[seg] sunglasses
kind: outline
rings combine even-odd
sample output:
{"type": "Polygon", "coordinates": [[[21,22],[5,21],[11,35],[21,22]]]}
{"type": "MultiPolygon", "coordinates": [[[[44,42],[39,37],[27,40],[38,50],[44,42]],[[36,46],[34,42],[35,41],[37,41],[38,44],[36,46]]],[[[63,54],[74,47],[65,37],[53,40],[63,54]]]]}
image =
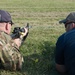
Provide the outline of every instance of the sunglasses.
{"type": "Polygon", "coordinates": [[[11,20],[10,22],[8,23],[12,25],[11,26],[14,24],[11,20]]]}
{"type": "Polygon", "coordinates": [[[66,22],[65,24],[65,28],[66,28],[68,24],[75,23],[75,22],[66,22]]]}
{"type": "Polygon", "coordinates": [[[11,24],[11,27],[14,23],[12,21],[8,22],[9,21],[1,21],[0,23],[5,23],[3,22],[11,24]]]}

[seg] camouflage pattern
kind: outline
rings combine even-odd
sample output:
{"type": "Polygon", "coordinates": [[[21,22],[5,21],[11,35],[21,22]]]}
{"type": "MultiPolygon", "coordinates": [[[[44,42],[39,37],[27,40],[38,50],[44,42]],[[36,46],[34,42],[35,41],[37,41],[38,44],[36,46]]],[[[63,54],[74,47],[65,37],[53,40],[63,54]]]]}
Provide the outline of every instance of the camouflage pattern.
{"type": "Polygon", "coordinates": [[[23,57],[22,56],[17,45],[15,44],[9,35],[3,32],[0,32],[0,60],[1,60],[0,64],[3,65],[4,69],[11,70],[18,70],[22,68],[23,57]]]}

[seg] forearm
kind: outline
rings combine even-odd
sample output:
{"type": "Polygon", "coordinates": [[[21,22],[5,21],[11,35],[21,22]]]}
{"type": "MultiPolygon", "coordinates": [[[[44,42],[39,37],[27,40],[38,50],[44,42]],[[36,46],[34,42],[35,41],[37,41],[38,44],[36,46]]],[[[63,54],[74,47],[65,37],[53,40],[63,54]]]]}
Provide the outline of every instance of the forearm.
{"type": "Polygon", "coordinates": [[[61,73],[65,73],[66,71],[66,69],[64,65],[62,65],[56,64],[55,67],[56,65],[56,70],[61,73]]]}
{"type": "Polygon", "coordinates": [[[21,39],[17,38],[18,39],[13,39],[13,41],[19,48],[21,45],[21,39]]]}

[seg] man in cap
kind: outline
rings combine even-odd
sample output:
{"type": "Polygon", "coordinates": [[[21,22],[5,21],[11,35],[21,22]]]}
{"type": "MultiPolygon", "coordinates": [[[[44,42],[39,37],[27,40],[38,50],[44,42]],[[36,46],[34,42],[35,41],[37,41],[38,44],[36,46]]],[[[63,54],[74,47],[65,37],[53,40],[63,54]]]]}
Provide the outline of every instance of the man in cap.
{"type": "MultiPolygon", "coordinates": [[[[21,45],[21,39],[19,38],[12,39],[10,35],[11,28],[13,24],[11,17],[11,16],[7,11],[1,10],[0,11],[0,69],[1,67],[7,70],[21,70],[22,69],[23,57],[20,52],[19,49],[19,48],[21,45]]],[[[26,36],[28,32],[28,31],[25,27],[24,30],[25,28],[25,33],[22,35],[26,36]]]]}
{"type": "Polygon", "coordinates": [[[66,19],[63,20],[58,23],[63,23],[65,27],[66,32],[59,37],[56,44],[55,57],[56,69],[61,73],[67,73],[69,75],[75,75],[75,12],[73,12],[69,14],[66,18],[66,19]]]}

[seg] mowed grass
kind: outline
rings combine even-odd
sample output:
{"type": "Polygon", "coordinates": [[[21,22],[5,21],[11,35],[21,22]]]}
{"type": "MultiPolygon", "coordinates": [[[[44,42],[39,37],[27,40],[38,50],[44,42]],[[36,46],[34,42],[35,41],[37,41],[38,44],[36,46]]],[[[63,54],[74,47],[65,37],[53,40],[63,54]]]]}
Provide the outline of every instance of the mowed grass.
{"type": "Polygon", "coordinates": [[[27,23],[31,24],[30,25],[29,33],[28,37],[24,43],[21,47],[20,50],[22,54],[24,57],[23,69],[22,71],[14,72],[2,70],[0,70],[0,75],[59,75],[55,69],[54,55],[55,45],[58,38],[61,34],[65,32],[65,30],[63,24],[61,25],[59,25],[59,20],[63,19],[64,18],[71,12],[75,10],[75,0],[0,0],[0,9],[6,10],[6,11],[10,12],[11,15],[14,23],[15,23],[12,28],[12,31],[14,27],[18,26],[22,27],[26,26],[27,23]]]}

